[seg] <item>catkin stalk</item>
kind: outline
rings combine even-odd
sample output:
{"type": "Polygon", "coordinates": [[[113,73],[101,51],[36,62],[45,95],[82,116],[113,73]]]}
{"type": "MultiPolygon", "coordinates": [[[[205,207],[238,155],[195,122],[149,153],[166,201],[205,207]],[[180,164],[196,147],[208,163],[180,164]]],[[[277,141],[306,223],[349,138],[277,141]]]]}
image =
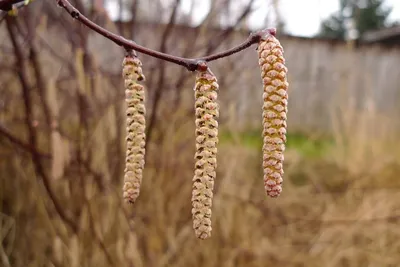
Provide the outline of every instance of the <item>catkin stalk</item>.
{"type": "Polygon", "coordinates": [[[126,112],[126,129],[127,133],[126,142],[127,140],[126,160],[123,190],[123,197],[126,202],[130,203],[134,203],[139,195],[144,166],[145,146],[145,112],[146,112],[144,103],[145,99],[144,87],[137,81],[143,81],[145,77],[142,72],[142,64],[138,58],[132,53],[128,53],[123,61],[123,74],[127,107],[126,112]]]}
{"type": "Polygon", "coordinates": [[[264,185],[267,195],[271,197],[278,197],[282,191],[284,154],[286,139],[287,125],[286,121],[287,117],[287,112],[288,96],[287,91],[288,87],[287,76],[287,69],[285,66],[285,60],[283,56],[283,49],[280,43],[274,35],[274,32],[269,32],[260,41],[257,49],[259,60],[259,65],[261,69],[261,76],[263,80],[263,87],[264,91],[263,96],[263,157],[264,185]]]}
{"type": "Polygon", "coordinates": [[[211,236],[212,227],[211,226],[211,213],[214,183],[216,176],[217,158],[218,128],[219,106],[217,102],[217,91],[219,87],[215,76],[208,68],[205,70],[197,71],[195,90],[196,137],[195,170],[195,174],[193,178],[192,203],[192,210],[193,226],[196,236],[201,239],[205,239],[211,236]]]}

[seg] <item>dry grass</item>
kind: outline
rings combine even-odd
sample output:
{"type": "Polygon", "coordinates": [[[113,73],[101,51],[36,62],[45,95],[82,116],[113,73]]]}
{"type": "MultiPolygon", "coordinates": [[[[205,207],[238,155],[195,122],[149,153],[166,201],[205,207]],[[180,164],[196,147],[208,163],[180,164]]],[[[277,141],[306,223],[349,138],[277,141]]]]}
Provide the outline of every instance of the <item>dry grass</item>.
{"type": "MultiPolygon", "coordinates": [[[[42,185],[26,158],[6,147],[1,150],[13,155],[2,161],[1,166],[2,232],[8,229],[5,223],[15,222],[15,238],[8,231],[3,234],[2,250],[4,266],[221,266],[264,266],[272,264],[282,264],[286,266],[396,266],[400,259],[400,233],[396,228],[400,214],[400,191],[393,185],[399,172],[387,165],[379,166],[387,159],[381,156],[375,165],[368,169],[359,163],[352,165],[350,156],[341,161],[331,159],[341,147],[333,147],[327,158],[310,159],[295,148],[288,149],[284,191],[280,198],[272,200],[264,196],[259,150],[241,143],[225,142],[220,145],[218,175],[213,213],[213,234],[211,239],[204,241],[197,240],[192,232],[190,196],[191,180],[193,173],[193,123],[189,120],[177,129],[171,125],[165,132],[162,146],[150,147],[151,158],[147,162],[141,195],[134,206],[125,206],[122,202],[120,183],[114,186],[109,183],[106,191],[100,192],[90,174],[81,178],[74,173],[52,183],[67,214],[74,214],[79,230],[74,234],[56,214],[42,185]],[[302,185],[297,184],[303,178],[302,185]]],[[[358,139],[353,132],[351,138],[358,139]]]]}

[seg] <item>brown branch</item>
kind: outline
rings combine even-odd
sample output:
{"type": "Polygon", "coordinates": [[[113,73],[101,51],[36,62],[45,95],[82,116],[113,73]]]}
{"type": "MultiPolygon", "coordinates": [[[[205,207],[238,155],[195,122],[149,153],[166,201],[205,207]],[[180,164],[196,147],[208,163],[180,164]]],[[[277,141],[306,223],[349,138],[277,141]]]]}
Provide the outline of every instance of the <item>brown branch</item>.
{"type": "Polygon", "coordinates": [[[247,40],[241,44],[237,46],[226,51],[225,51],[208,56],[200,58],[199,59],[207,62],[217,60],[217,59],[229,56],[241,51],[249,47],[254,44],[259,42],[262,36],[259,32],[255,33],[251,33],[247,40]]]}
{"type": "MultiPolygon", "coordinates": [[[[155,93],[152,107],[152,111],[147,128],[146,135],[147,142],[145,146],[147,148],[152,139],[153,130],[157,119],[157,113],[160,100],[162,96],[163,90],[161,90],[164,83],[165,77],[165,70],[166,70],[164,61],[162,61],[159,66],[159,75],[155,93]]],[[[171,32],[176,19],[177,10],[181,0],[176,0],[168,23],[162,35],[160,49],[161,53],[165,53],[167,49],[167,41],[169,36],[171,32]]],[[[145,157],[148,158],[148,152],[145,157]]]]}
{"type": "MultiPolygon", "coordinates": [[[[246,17],[249,13],[253,4],[254,0],[250,0],[246,7],[235,23],[231,26],[223,31],[216,39],[217,41],[208,44],[207,50],[206,54],[213,53],[223,42],[225,40],[232,34],[234,30],[246,17]]],[[[200,25],[195,28],[195,36],[193,42],[186,42],[186,46],[185,50],[183,54],[184,56],[188,56],[195,48],[195,42],[199,36],[199,32],[206,26],[207,17],[208,18],[212,12],[211,11],[201,23],[200,25]]],[[[174,105],[175,109],[179,107],[181,99],[181,94],[178,93],[179,88],[183,85],[188,76],[185,72],[181,71],[178,79],[175,85],[177,91],[174,105]]]]}
{"type": "Polygon", "coordinates": [[[13,5],[24,1],[25,0],[0,0],[0,10],[7,11],[11,10],[13,5]]]}
{"type": "MultiPolygon", "coordinates": [[[[250,0],[247,5],[234,24],[230,26],[217,36],[213,38],[212,42],[209,42],[207,47],[206,54],[208,54],[212,52],[218,48],[224,40],[228,38],[229,36],[242,21],[249,15],[252,10],[252,5],[253,7],[254,0],[250,0]]],[[[229,5],[230,1],[226,2],[224,3],[229,5]]],[[[224,7],[221,8],[224,9],[224,7]]]]}
{"type": "MultiPolygon", "coordinates": [[[[25,23],[27,28],[27,32],[29,48],[29,60],[32,65],[33,69],[34,76],[36,81],[36,85],[44,116],[47,128],[47,133],[50,134],[51,122],[51,114],[49,106],[45,99],[46,91],[47,86],[42,71],[42,67],[39,60],[38,51],[35,40],[36,24],[32,16],[32,12],[26,12],[25,17],[25,23]]],[[[21,31],[22,34],[22,28],[21,31]]]]}
{"type": "Polygon", "coordinates": [[[31,98],[26,67],[24,61],[24,57],[21,46],[18,42],[15,30],[15,18],[7,17],[6,22],[7,30],[11,40],[13,47],[16,60],[15,64],[18,71],[17,72],[22,88],[22,94],[25,110],[25,122],[28,132],[28,138],[29,146],[32,147],[31,154],[32,161],[36,171],[42,179],[45,188],[54,205],[55,209],[61,218],[74,232],[78,232],[78,227],[71,217],[68,217],[61,204],[56,197],[56,196],[51,187],[50,180],[45,171],[40,159],[40,155],[37,150],[38,137],[36,130],[32,124],[33,104],[31,98]]]}
{"type": "MultiPolygon", "coordinates": [[[[139,6],[139,0],[133,0],[133,2],[131,6],[131,11],[132,17],[130,23],[130,38],[133,39],[134,39],[135,35],[136,35],[136,31],[137,25],[136,26],[137,17],[139,6]]],[[[121,19],[121,23],[122,25],[122,21],[121,19]]]]}
{"type": "MultiPolygon", "coordinates": [[[[90,20],[85,16],[67,0],[57,0],[58,5],[62,7],[75,19],[79,21],[86,26],[120,46],[124,47],[126,49],[132,49],[147,55],[167,61],[183,66],[190,71],[195,71],[201,62],[205,61],[208,62],[232,55],[245,49],[256,43],[267,33],[272,34],[273,31],[266,30],[253,33],[241,44],[231,49],[212,55],[194,59],[175,56],[147,48],[137,44],[134,42],[111,32],[102,27],[90,20]]],[[[0,10],[8,10],[14,4],[21,2],[23,0],[0,0],[0,10]]],[[[250,11],[246,9],[245,15],[250,11]]]]}
{"type": "Polygon", "coordinates": [[[91,232],[98,244],[101,249],[102,250],[109,265],[109,266],[113,266],[115,265],[113,259],[107,248],[104,242],[98,234],[97,234],[95,225],[95,221],[96,221],[93,215],[93,213],[91,207],[90,202],[86,195],[85,196],[85,201],[88,209],[88,213],[90,228],[91,232]]]}
{"type": "Polygon", "coordinates": [[[7,128],[0,124],[0,135],[4,136],[6,138],[12,143],[29,152],[33,154],[36,154],[42,157],[49,159],[51,158],[51,155],[50,154],[38,151],[37,149],[29,144],[26,143],[13,135],[7,128]]]}
{"type": "Polygon", "coordinates": [[[91,29],[95,31],[118,45],[123,47],[126,49],[132,49],[150,56],[165,60],[179,65],[183,66],[192,71],[196,70],[197,66],[196,60],[192,59],[187,59],[169,55],[153,50],[147,48],[139,45],[132,41],[128,40],[121,36],[115,34],[107,30],[93,22],[83,15],[73,6],[66,0],[57,0],[58,5],[62,7],[75,19],[79,21],[86,26],[91,29]]]}
{"type": "MultiPolygon", "coordinates": [[[[13,135],[7,128],[0,124],[0,136],[4,136],[7,139],[12,143],[16,145],[22,149],[32,154],[34,153],[38,155],[42,158],[51,160],[52,159],[52,155],[48,153],[42,152],[33,147],[29,144],[26,143],[13,135]]],[[[87,161],[83,161],[85,162],[82,162],[84,168],[87,172],[93,176],[97,183],[100,190],[104,191],[105,187],[102,182],[104,180],[102,175],[91,169],[90,165],[87,161]]]]}
{"type": "Polygon", "coordinates": [[[65,9],[72,17],[91,29],[120,46],[121,46],[128,50],[131,49],[153,57],[174,63],[185,67],[190,71],[195,71],[203,61],[210,62],[233,54],[241,51],[249,47],[254,44],[258,43],[261,38],[267,34],[274,34],[275,30],[273,29],[260,31],[253,33],[241,44],[233,48],[223,52],[212,55],[194,59],[175,56],[150,49],[137,44],[134,42],[107,30],[93,22],[86,17],[67,0],[57,0],[58,5],[65,9]]]}

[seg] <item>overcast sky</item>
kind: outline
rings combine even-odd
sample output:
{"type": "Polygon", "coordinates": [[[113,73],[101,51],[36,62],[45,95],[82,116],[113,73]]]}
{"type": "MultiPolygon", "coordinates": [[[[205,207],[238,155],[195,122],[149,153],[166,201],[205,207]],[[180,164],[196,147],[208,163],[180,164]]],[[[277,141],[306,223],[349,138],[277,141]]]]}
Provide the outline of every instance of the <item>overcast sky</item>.
{"type": "MultiPolygon", "coordinates": [[[[314,35],[318,32],[321,21],[326,18],[331,14],[339,9],[339,0],[279,0],[279,8],[282,17],[286,24],[286,30],[293,35],[306,36],[310,36],[314,35]]],[[[265,16],[270,8],[271,0],[256,0],[255,2],[256,10],[249,19],[249,22],[252,27],[260,28],[265,26],[264,21],[265,16]]],[[[196,0],[196,6],[198,10],[196,20],[200,21],[207,12],[210,6],[210,0],[196,0]]],[[[400,20],[400,0],[386,0],[387,5],[392,6],[393,10],[390,17],[391,21],[400,20]]],[[[183,0],[183,9],[187,9],[191,0],[183,0]]],[[[237,0],[239,3],[243,1],[237,0]]]]}
{"type": "MultiPolygon", "coordinates": [[[[311,36],[317,34],[322,20],[326,18],[331,14],[339,9],[339,0],[279,0],[279,8],[282,19],[285,21],[287,32],[293,35],[302,36],[311,36]]],[[[265,18],[269,11],[271,13],[271,0],[255,0],[255,5],[256,9],[248,21],[251,27],[256,29],[275,25],[265,25],[265,18]]],[[[181,9],[187,12],[190,8],[190,3],[194,1],[196,9],[194,22],[200,22],[209,11],[211,0],[183,0],[181,9]]],[[[393,7],[393,11],[389,17],[390,21],[400,21],[400,0],[386,0],[386,4],[393,7]]],[[[109,11],[112,18],[116,18],[118,8],[117,1],[106,1],[109,11]]],[[[235,0],[237,4],[235,3],[234,8],[237,8],[236,12],[240,13],[240,3],[247,2],[243,0],[235,0]]],[[[165,0],[165,3],[170,3],[170,0],[165,0]]]]}
{"type": "MultiPolygon", "coordinates": [[[[319,30],[320,22],[334,12],[339,10],[339,0],[280,0],[280,8],[282,16],[286,22],[286,28],[291,34],[305,36],[315,35],[319,30]]],[[[393,6],[393,10],[390,16],[390,20],[394,21],[396,20],[400,20],[400,0],[386,0],[387,5],[393,6]]],[[[259,15],[254,14],[254,18],[259,15]]],[[[263,3],[267,1],[259,1],[263,3]]]]}

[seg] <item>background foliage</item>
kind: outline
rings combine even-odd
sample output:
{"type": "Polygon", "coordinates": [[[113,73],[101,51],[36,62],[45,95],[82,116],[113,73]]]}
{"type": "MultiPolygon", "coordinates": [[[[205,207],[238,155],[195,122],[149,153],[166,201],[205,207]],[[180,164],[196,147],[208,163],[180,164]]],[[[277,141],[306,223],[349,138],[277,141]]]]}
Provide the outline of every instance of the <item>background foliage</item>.
{"type": "Polygon", "coordinates": [[[319,36],[324,37],[344,40],[350,33],[353,39],[361,36],[366,32],[372,30],[376,30],[391,26],[387,21],[389,15],[390,15],[392,8],[385,5],[385,0],[368,0],[364,1],[354,0],[340,0],[340,10],[336,14],[332,14],[329,18],[322,22],[319,36]],[[356,31],[353,33],[350,31],[356,31]]]}

